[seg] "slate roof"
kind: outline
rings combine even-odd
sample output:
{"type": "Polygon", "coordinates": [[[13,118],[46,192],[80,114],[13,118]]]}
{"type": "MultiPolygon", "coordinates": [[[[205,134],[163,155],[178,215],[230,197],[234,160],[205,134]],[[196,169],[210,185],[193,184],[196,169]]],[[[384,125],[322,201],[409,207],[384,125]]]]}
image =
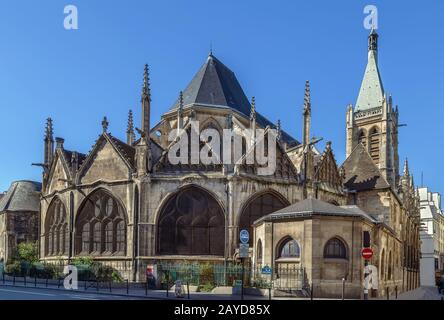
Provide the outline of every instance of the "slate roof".
{"type": "MultiPolygon", "coordinates": [[[[183,92],[183,101],[184,107],[195,104],[214,107],[231,108],[248,117],[250,116],[251,105],[234,73],[218,59],[214,55],[210,54],[205,62],[183,92]]],[[[257,123],[262,127],[270,126],[272,128],[276,128],[276,125],[257,112],[256,117],[257,123]]],[[[284,141],[293,146],[300,143],[292,137],[286,132],[282,131],[282,137],[284,141]]],[[[171,110],[177,109],[179,105],[179,98],[174,104],[171,110]]]]}
{"type": "MultiPolygon", "coordinates": [[[[63,149],[63,154],[67,163],[71,168],[71,164],[72,156],[74,152],[69,150],[63,149]]],[[[79,167],[81,166],[83,162],[86,158],[86,155],[81,153],[77,152],[78,156],[78,163],[79,167]]]]}
{"type": "Polygon", "coordinates": [[[315,216],[327,216],[350,217],[361,217],[369,220],[375,223],[375,220],[358,208],[347,206],[336,206],[326,202],[316,199],[311,198],[296,203],[287,207],[258,219],[255,224],[265,221],[269,221],[282,220],[296,218],[305,218],[315,216]]]}
{"type": "Polygon", "coordinates": [[[122,141],[108,133],[108,135],[124,157],[126,158],[133,168],[135,165],[135,148],[122,141]]]}
{"type": "Polygon", "coordinates": [[[386,180],[385,180],[377,166],[375,165],[367,151],[360,142],[350,155],[345,161],[342,166],[345,171],[345,186],[348,190],[357,191],[361,191],[379,189],[386,189],[391,187],[386,180]]]}
{"type": "Polygon", "coordinates": [[[32,181],[16,181],[18,182],[13,182],[6,194],[1,198],[0,203],[0,212],[10,211],[14,212],[27,211],[38,212],[39,210],[40,193],[41,189],[41,183],[32,181]]]}

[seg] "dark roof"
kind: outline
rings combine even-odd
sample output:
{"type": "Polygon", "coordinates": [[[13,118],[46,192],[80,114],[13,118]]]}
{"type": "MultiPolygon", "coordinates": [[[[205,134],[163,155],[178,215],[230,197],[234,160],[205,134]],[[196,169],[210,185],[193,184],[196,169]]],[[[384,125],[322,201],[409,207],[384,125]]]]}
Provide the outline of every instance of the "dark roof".
{"type": "Polygon", "coordinates": [[[355,208],[347,207],[336,206],[326,202],[316,199],[311,198],[296,203],[285,208],[270,214],[261,218],[254,223],[257,224],[263,221],[270,221],[297,218],[311,217],[315,215],[331,216],[354,217],[362,217],[374,221],[372,218],[361,210],[355,210],[355,208]]]}
{"type": "Polygon", "coordinates": [[[135,163],[135,149],[134,147],[129,145],[115,137],[108,133],[108,135],[124,157],[127,159],[130,164],[134,167],[135,163]]]}
{"type": "MultiPolygon", "coordinates": [[[[183,102],[184,106],[195,104],[207,106],[226,107],[233,109],[248,117],[250,116],[251,105],[234,73],[218,59],[214,55],[210,54],[205,62],[183,92],[183,102]]],[[[258,124],[264,128],[268,126],[276,129],[276,125],[257,112],[256,120],[258,124]]],[[[282,130],[282,138],[290,145],[295,145],[300,143],[282,130]]],[[[171,110],[178,108],[179,102],[179,98],[174,104],[171,110]]]]}
{"type": "MultiPolygon", "coordinates": [[[[71,163],[72,157],[72,156],[75,151],[71,151],[69,150],[63,149],[63,153],[66,161],[69,166],[71,167],[72,161],[71,163]]],[[[86,155],[81,153],[77,152],[78,158],[78,165],[81,166],[81,165],[86,158],[86,155]]]]}
{"type": "Polygon", "coordinates": [[[1,198],[0,203],[0,212],[9,211],[27,211],[38,212],[39,210],[40,193],[41,189],[41,183],[32,181],[18,181],[12,183],[9,189],[5,195],[1,198]]]}
{"type": "Polygon", "coordinates": [[[390,186],[381,174],[380,170],[376,166],[367,151],[360,142],[350,155],[345,161],[342,166],[345,172],[345,186],[348,190],[355,191],[361,191],[377,189],[383,189],[390,188],[390,186]]]}

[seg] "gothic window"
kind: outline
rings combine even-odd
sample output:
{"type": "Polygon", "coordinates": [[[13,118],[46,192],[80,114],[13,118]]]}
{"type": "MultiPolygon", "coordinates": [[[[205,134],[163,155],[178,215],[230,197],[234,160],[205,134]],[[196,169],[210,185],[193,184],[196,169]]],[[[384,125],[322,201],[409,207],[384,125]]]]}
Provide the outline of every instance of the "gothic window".
{"type": "Polygon", "coordinates": [[[163,208],[159,218],[158,227],[158,237],[157,250],[159,254],[168,255],[199,255],[224,256],[225,230],[225,223],[224,214],[220,206],[217,202],[208,192],[196,187],[188,187],[174,194],[167,202],[163,208]]]}
{"type": "Polygon", "coordinates": [[[365,148],[367,145],[367,141],[366,134],[364,130],[361,130],[358,135],[358,143],[361,143],[365,148]]]}
{"type": "Polygon", "coordinates": [[[66,221],[67,221],[67,213],[66,209],[64,205],[59,198],[56,198],[51,204],[48,209],[46,217],[45,226],[45,256],[52,256],[63,255],[68,253],[67,249],[69,245],[69,234],[66,221]]]}
{"type": "Polygon", "coordinates": [[[81,238],[82,240],[82,252],[87,253],[91,252],[90,251],[90,227],[89,223],[86,223],[83,225],[81,238]]]}
{"type": "Polygon", "coordinates": [[[325,246],[324,251],[324,258],[341,259],[347,259],[347,252],[346,247],[343,241],[338,238],[333,238],[329,240],[325,246]]]}
{"type": "Polygon", "coordinates": [[[76,254],[91,255],[126,255],[126,217],[124,209],[117,199],[113,197],[110,193],[104,190],[99,190],[87,197],[79,212],[76,221],[76,235],[75,250],[76,254]]]}
{"type": "Polygon", "coordinates": [[[239,229],[247,229],[252,236],[252,226],[255,221],[266,215],[274,212],[284,208],[290,204],[287,201],[271,192],[267,192],[257,197],[250,201],[244,209],[240,217],[239,229]]]}
{"type": "Polygon", "coordinates": [[[284,258],[282,259],[291,258],[300,258],[300,248],[297,242],[293,239],[289,238],[281,244],[278,253],[278,258],[284,258]]]}
{"type": "Polygon", "coordinates": [[[392,259],[392,253],[390,250],[389,254],[388,265],[388,280],[392,280],[393,276],[393,272],[392,259]]]}
{"type": "Polygon", "coordinates": [[[261,242],[260,238],[257,243],[256,260],[257,264],[262,264],[263,254],[262,240],[261,242]]]}
{"type": "Polygon", "coordinates": [[[108,221],[110,222],[106,223],[105,232],[105,251],[108,252],[113,252],[113,237],[114,239],[113,230],[113,223],[112,221],[108,221]]]}
{"type": "Polygon", "coordinates": [[[370,132],[369,138],[370,144],[370,154],[373,160],[376,164],[379,164],[380,156],[380,136],[379,131],[377,127],[374,127],[370,132]]]}

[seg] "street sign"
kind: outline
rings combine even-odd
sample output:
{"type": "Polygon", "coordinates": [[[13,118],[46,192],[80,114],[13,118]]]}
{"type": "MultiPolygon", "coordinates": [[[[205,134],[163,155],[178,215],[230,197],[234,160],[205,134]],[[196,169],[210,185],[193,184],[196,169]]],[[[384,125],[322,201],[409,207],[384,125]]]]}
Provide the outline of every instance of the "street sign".
{"type": "Polygon", "coordinates": [[[247,244],[241,243],[240,242],[239,249],[239,257],[242,258],[248,258],[249,256],[249,246],[247,242],[247,244]]]}
{"type": "Polygon", "coordinates": [[[272,273],[272,271],[270,267],[268,266],[264,266],[261,271],[262,271],[262,274],[267,275],[271,275],[272,273]]]}
{"type": "Polygon", "coordinates": [[[362,257],[366,260],[371,260],[371,259],[373,255],[373,250],[370,248],[363,248],[361,252],[362,257]]]}
{"type": "Polygon", "coordinates": [[[240,231],[240,239],[241,243],[246,244],[248,244],[249,240],[249,234],[248,230],[243,229],[243,230],[240,231]]]}

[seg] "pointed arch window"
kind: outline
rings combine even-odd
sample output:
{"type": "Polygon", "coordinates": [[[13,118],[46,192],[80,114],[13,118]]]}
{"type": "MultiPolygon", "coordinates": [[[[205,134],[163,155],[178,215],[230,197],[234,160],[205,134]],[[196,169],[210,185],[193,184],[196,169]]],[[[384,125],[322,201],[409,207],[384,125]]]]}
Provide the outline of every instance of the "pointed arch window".
{"type": "Polygon", "coordinates": [[[366,134],[364,130],[360,130],[362,131],[359,131],[358,136],[358,143],[361,143],[366,149],[367,145],[367,139],[366,134]]]}
{"type": "Polygon", "coordinates": [[[346,247],[343,241],[338,238],[331,238],[326,244],[324,250],[324,258],[331,259],[347,259],[347,252],[346,247]]]}
{"type": "Polygon", "coordinates": [[[125,212],[123,207],[115,197],[105,190],[99,189],[86,198],[78,214],[77,218],[78,224],[76,225],[75,246],[75,253],[85,255],[99,255],[103,256],[110,255],[126,255],[126,231],[127,225],[125,212]]]}
{"type": "Polygon", "coordinates": [[[261,239],[259,239],[257,243],[256,256],[256,263],[260,265],[261,264],[263,263],[263,247],[261,239]]]}
{"type": "Polygon", "coordinates": [[[44,226],[45,240],[45,256],[54,256],[68,254],[66,248],[69,247],[69,233],[67,223],[68,220],[67,215],[67,211],[64,205],[60,199],[56,198],[50,205],[46,214],[45,222],[44,226]]]}
{"type": "Polygon", "coordinates": [[[380,135],[379,130],[377,127],[373,127],[370,132],[369,136],[370,146],[370,153],[371,157],[375,163],[375,164],[379,164],[380,158],[380,135]]]}
{"type": "Polygon", "coordinates": [[[280,247],[278,253],[279,254],[278,258],[286,259],[291,258],[300,258],[300,249],[299,245],[296,240],[290,238],[286,240],[280,245],[280,247]]]}

